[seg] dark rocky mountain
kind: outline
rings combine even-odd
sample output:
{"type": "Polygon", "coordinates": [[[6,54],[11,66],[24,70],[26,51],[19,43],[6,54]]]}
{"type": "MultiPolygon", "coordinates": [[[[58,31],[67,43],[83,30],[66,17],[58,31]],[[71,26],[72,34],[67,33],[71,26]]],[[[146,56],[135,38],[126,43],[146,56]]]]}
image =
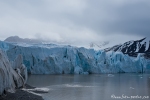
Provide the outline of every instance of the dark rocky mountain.
{"type": "Polygon", "coordinates": [[[136,56],[140,53],[144,55],[144,57],[149,58],[150,58],[150,40],[147,38],[142,38],[144,39],[134,41],[130,41],[123,43],[125,44],[120,45],[116,45],[112,47],[108,48],[107,48],[104,50],[108,52],[109,51],[119,51],[125,53],[123,54],[128,54],[130,56],[138,57],[136,56]]]}

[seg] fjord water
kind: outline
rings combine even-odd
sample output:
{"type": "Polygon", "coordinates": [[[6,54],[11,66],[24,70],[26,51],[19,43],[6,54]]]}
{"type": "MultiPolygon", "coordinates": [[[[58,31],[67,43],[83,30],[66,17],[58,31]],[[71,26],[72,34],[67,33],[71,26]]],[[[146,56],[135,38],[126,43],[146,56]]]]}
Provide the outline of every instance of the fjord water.
{"type": "Polygon", "coordinates": [[[143,100],[140,98],[127,98],[127,96],[129,97],[133,96],[137,96],[141,97],[145,96],[147,97],[143,99],[145,100],[149,100],[150,98],[150,74],[131,74],[127,73],[127,74],[106,74],[86,75],[30,75],[27,83],[30,85],[37,87],[45,87],[50,89],[49,93],[43,94],[42,95],[45,100],[143,100]],[[117,98],[119,97],[123,97],[122,99],[117,98]]]}

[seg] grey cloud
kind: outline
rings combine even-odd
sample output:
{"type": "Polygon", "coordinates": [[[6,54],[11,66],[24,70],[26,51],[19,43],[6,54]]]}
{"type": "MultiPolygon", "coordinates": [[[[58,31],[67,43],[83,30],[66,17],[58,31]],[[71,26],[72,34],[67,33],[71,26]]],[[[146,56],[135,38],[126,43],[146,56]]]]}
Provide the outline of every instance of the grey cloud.
{"type": "Polygon", "coordinates": [[[137,39],[147,36],[149,37],[150,29],[150,15],[149,11],[150,7],[150,1],[146,0],[88,0],[21,0],[23,1],[17,0],[6,0],[4,1],[0,1],[0,37],[5,38],[11,35],[17,35],[22,37],[39,38],[55,41],[64,41],[72,43],[79,44],[82,42],[88,43],[94,41],[98,41],[96,42],[102,41],[107,39],[109,40],[112,36],[116,36],[116,40],[120,41],[118,36],[125,36],[124,42],[125,41],[134,37],[137,39]],[[38,33],[41,36],[37,36],[38,33]]]}
{"type": "Polygon", "coordinates": [[[120,5],[116,5],[116,2],[101,2],[95,3],[97,2],[92,3],[91,1],[90,5],[91,7],[87,9],[84,13],[84,18],[78,19],[76,19],[80,22],[77,24],[81,24],[80,23],[84,26],[85,26],[94,30],[98,33],[108,34],[117,34],[115,33],[122,34],[132,34],[144,36],[148,36],[150,32],[150,15],[149,11],[150,7],[150,2],[148,1],[139,1],[131,2],[128,0],[126,1],[129,1],[124,4],[120,5]]]}

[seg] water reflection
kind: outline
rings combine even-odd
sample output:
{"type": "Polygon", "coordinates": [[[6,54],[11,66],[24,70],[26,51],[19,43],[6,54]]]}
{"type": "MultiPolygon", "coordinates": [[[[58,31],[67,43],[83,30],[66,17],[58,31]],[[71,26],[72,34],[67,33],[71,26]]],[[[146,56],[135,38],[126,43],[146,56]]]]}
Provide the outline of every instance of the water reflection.
{"type": "MultiPolygon", "coordinates": [[[[150,74],[114,74],[109,77],[111,75],[105,74],[100,74],[96,75],[33,75],[29,76],[28,84],[38,87],[48,87],[50,90],[51,91],[47,94],[43,94],[43,97],[47,100],[114,100],[116,99],[112,99],[111,96],[113,94],[117,96],[122,96],[123,94],[127,96],[137,96],[135,95],[144,96],[150,96],[150,74]]],[[[125,100],[131,100],[129,99],[122,99],[125,100]]],[[[141,100],[139,99],[132,99],[135,100],[141,100]]],[[[149,100],[150,98],[149,99],[146,100],[149,100]]]]}

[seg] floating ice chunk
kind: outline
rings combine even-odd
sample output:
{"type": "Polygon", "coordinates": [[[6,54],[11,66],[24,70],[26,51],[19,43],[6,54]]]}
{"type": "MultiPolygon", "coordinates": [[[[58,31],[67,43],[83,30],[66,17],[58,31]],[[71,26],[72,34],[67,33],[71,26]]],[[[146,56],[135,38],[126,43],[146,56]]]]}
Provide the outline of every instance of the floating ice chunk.
{"type": "Polygon", "coordinates": [[[96,87],[98,86],[84,86],[76,84],[66,84],[63,86],[67,87],[72,88],[76,87],[74,88],[82,88],[80,87],[87,88],[96,87]]]}
{"type": "Polygon", "coordinates": [[[135,89],[132,87],[130,87],[130,89],[135,89]]]}
{"type": "Polygon", "coordinates": [[[22,90],[26,91],[27,92],[31,93],[35,95],[41,96],[43,95],[39,94],[40,92],[43,93],[48,93],[49,91],[49,89],[47,88],[39,88],[31,89],[27,89],[23,88],[22,90]],[[37,93],[36,94],[36,92],[37,92],[37,93]],[[39,92],[39,93],[38,94],[38,92],[39,92]]]}
{"type": "Polygon", "coordinates": [[[49,92],[50,89],[46,88],[36,88],[34,89],[33,90],[33,91],[44,92],[49,92]]]}
{"type": "Polygon", "coordinates": [[[77,85],[65,84],[66,87],[84,87],[80,85],[77,85]]]}
{"type": "Polygon", "coordinates": [[[41,96],[41,94],[33,92],[34,91],[28,91],[30,90],[26,89],[23,88],[22,90],[27,92],[30,93],[35,94],[33,95],[41,96]]]}
{"type": "Polygon", "coordinates": [[[108,74],[108,77],[114,77],[114,75],[112,74],[108,74]]]}
{"type": "Polygon", "coordinates": [[[46,88],[36,88],[34,89],[22,89],[25,90],[35,92],[49,92],[50,89],[46,88]]]}

